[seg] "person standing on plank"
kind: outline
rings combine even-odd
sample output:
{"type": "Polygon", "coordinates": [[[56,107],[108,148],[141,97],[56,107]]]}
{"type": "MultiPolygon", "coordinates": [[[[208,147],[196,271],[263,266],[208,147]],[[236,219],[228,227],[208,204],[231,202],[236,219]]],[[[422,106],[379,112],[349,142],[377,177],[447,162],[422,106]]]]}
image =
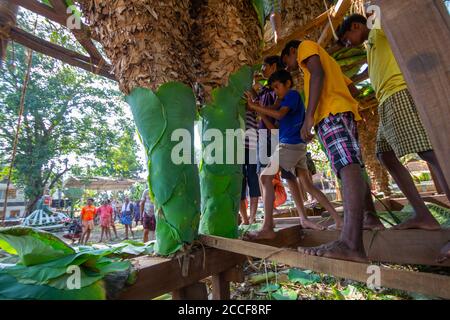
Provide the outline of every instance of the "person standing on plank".
{"type": "Polygon", "coordinates": [[[94,205],[94,199],[90,198],[87,201],[87,205],[82,208],[81,213],[82,226],[83,230],[80,240],[80,244],[87,244],[89,240],[91,233],[92,230],[93,232],[94,226],[94,221],[95,215],[97,211],[96,207],[94,205]]]}
{"type": "MultiPolygon", "coordinates": [[[[367,261],[363,240],[364,213],[374,213],[375,209],[368,184],[363,177],[363,171],[364,165],[359,144],[357,130],[357,121],[361,120],[358,110],[358,103],[353,97],[350,90],[355,91],[352,81],[345,76],[337,62],[319,44],[312,41],[302,41],[293,40],[287,44],[284,50],[286,64],[290,70],[302,69],[305,77],[305,94],[307,107],[305,120],[299,133],[305,142],[311,141],[317,133],[325,148],[332,167],[337,176],[342,180],[344,204],[344,225],[339,240],[316,248],[299,248],[300,252],[311,255],[322,256],[335,259],[363,262],[367,261]]],[[[371,214],[367,214],[368,219],[374,219],[378,224],[382,223],[371,214]]],[[[366,221],[372,225],[375,221],[366,221]]]]}
{"type": "MultiPolygon", "coordinates": [[[[323,193],[315,187],[309,179],[307,163],[306,162],[306,152],[307,146],[300,136],[299,132],[304,120],[305,114],[305,109],[300,94],[296,91],[292,89],[293,81],[289,71],[281,70],[276,72],[270,77],[269,82],[280,100],[280,107],[277,111],[262,107],[258,104],[252,103],[250,94],[248,97],[248,108],[259,113],[279,120],[280,136],[277,151],[279,158],[272,157],[269,166],[262,172],[261,179],[264,190],[264,197],[265,217],[263,226],[261,231],[254,234],[250,233],[248,238],[255,239],[272,239],[276,236],[273,227],[273,208],[274,196],[273,183],[274,173],[278,172],[278,162],[280,167],[295,174],[307,191],[314,195],[329,211],[333,216],[338,226],[342,223],[339,216],[323,193]]],[[[296,188],[292,188],[294,200],[299,211],[301,226],[307,229],[323,230],[324,228],[308,219],[304,208],[303,201],[297,181],[295,181],[297,185],[296,188]]]]}
{"type": "Polygon", "coordinates": [[[436,230],[440,229],[440,225],[427,208],[417,189],[409,172],[401,163],[399,159],[406,155],[416,153],[435,170],[437,177],[450,201],[450,190],[417,111],[416,106],[408,90],[407,85],[396,61],[387,39],[382,29],[368,29],[367,20],[363,15],[354,14],[346,18],[337,32],[341,42],[347,46],[358,46],[367,41],[367,52],[369,67],[369,76],[379,102],[378,110],[380,121],[377,139],[376,152],[379,160],[392,176],[403,193],[414,208],[414,215],[408,220],[394,227],[396,229],[413,229],[436,230]]]}

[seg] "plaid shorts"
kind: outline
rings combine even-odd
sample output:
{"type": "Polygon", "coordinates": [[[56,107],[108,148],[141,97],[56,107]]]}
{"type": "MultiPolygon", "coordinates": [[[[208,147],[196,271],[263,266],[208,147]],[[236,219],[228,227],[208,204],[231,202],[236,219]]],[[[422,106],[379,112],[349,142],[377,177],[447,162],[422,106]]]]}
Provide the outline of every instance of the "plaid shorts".
{"type": "Polygon", "coordinates": [[[433,148],[420,119],[414,102],[408,90],[401,90],[390,97],[382,104],[380,104],[378,110],[380,121],[377,138],[376,152],[379,153],[394,151],[398,158],[411,154],[433,150],[433,148]]]}
{"type": "Polygon", "coordinates": [[[328,158],[331,163],[332,169],[340,179],[340,170],[345,167],[352,164],[358,164],[364,167],[358,139],[357,125],[352,112],[347,112],[345,113],[340,113],[335,115],[331,115],[320,122],[316,129],[318,136],[326,150],[328,158]]]}

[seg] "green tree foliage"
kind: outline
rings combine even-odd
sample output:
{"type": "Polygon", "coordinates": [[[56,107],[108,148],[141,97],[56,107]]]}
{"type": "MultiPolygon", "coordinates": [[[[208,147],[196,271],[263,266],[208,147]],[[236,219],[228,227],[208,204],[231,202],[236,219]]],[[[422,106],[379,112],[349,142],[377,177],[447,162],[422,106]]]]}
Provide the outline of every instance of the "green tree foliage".
{"type": "MultiPolygon", "coordinates": [[[[22,128],[20,132],[13,177],[14,183],[24,188],[30,211],[47,186],[50,190],[60,182],[62,177],[71,170],[73,163],[80,172],[86,171],[83,166],[89,165],[93,175],[135,177],[143,170],[137,156],[138,145],[134,138],[134,126],[131,119],[124,112],[126,106],[121,95],[112,82],[83,71],[65,65],[55,60],[34,52],[30,81],[27,88],[22,128]]],[[[9,48],[7,61],[0,74],[0,151],[4,156],[1,160],[2,169],[8,164],[12,149],[23,81],[26,70],[26,53],[23,47],[16,45],[9,48]]],[[[40,23],[37,32],[51,34],[52,26],[40,23]]]]}

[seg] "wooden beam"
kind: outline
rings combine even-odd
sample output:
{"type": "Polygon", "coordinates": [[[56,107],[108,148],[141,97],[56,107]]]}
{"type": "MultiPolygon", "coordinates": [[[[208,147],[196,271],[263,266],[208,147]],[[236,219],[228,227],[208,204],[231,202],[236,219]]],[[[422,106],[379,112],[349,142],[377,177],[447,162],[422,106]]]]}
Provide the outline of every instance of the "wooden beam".
{"type": "Polygon", "coordinates": [[[216,274],[212,276],[212,299],[215,300],[230,300],[230,282],[226,280],[224,272],[219,274],[216,274]]]}
{"type": "MultiPolygon", "coordinates": [[[[450,202],[446,196],[447,195],[422,196],[424,195],[421,196],[424,202],[428,202],[432,203],[448,208],[450,208],[450,202]]],[[[394,210],[395,211],[400,210],[405,206],[409,204],[409,200],[406,198],[390,198],[391,206],[394,210]]]]}
{"type": "MultiPolygon", "coordinates": [[[[440,251],[450,240],[450,229],[444,229],[440,231],[404,230],[366,231],[364,233],[364,245],[369,258],[372,261],[400,264],[428,265],[441,266],[450,266],[450,261],[440,264],[436,262],[438,256],[440,251]]],[[[341,232],[333,231],[322,231],[302,230],[302,239],[299,243],[299,246],[306,247],[313,247],[338,240],[341,232]]]]}
{"type": "Polygon", "coordinates": [[[353,2],[352,0],[339,0],[332,12],[331,21],[333,23],[328,22],[325,27],[318,41],[318,42],[322,47],[326,47],[329,43],[333,37],[333,32],[342,22],[346,14],[349,10],[353,2]]]}
{"type": "Polygon", "coordinates": [[[205,283],[198,282],[174,291],[172,294],[172,300],[181,300],[185,301],[185,300],[189,301],[196,300],[208,300],[207,288],[205,283]]]}
{"type": "Polygon", "coordinates": [[[450,89],[450,17],[443,1],[427,0],[393,1],[389,0],[379,0],[375,3],[381,7],[381,23],[408,86],[410,92],[417,105],[418,111],[432,144],[447,181],[450,186],[450,146],[448,142],[450,135],[450,115],[449,111],[450,89]]]}
{"type": "MultiPolygon", "coordinates": [[[[269,260],[275,262],[334,276],[366,283],[368,281],[371,264],[359,263],[330,259],[322,257],[304,255],[296,251],[289,249],[283,249],[244,241],[210,236],[202,236],[201,241],[204,245],[223,250],[253,257],[269,260]]],[[[426,295],[450,299],[450,277],[428,273],[405,271],[383,267],[379,267],[381,286],[411,292],[421,293],[426,295]]]]}
{"type": "Polygon", "coordinates": [[[173,292],[196,283],[214,274],[219,274],[232,268],[244,262],[246,257],[229,252],[208,248],[204,250],[200,250],[193,252],[191,257],[187,275],[183,277],[181,262],[177,259],[167,259],[155,257],[142,257],[132,260],[133,264],[138,271],[137,280],[135,284],[127,288],[119,295],[119,299],[124,300],[146,300],[155,298],[169,292],[173,292]]]}
{"type": "Polygon", "coordinates": [[[57,12],[51,7],[45,4],[35,0],[8,0],[11,2],[35,13],[65,26],[66,24],[66,17],[62,15],[57,12]]]}
{"type": "Polygon", "coordinates": [[[324,12],[313,20],[300,27],[296,28],[292,33],[285,37],[279,40],[277,44],[263,51],[263,57],[265,57],[279,54],[283,50],[287,43],[293,40],[299,40],[303,38],[308,32],[314,28],[318,27],[323,24],[327,21],[327,12],[324,12]]]}
{"type": "Polygon", "coordinates": [[[41,39],[16,27],[11,27],[10,36],[12,40],[33,50],[60,60],[73,66],[81,68],[85,70],[108,78],[112,80],[116,80],[115,77],[106,66],[97,66],[94,61],[90,58],[47,41],[41,39]]]}

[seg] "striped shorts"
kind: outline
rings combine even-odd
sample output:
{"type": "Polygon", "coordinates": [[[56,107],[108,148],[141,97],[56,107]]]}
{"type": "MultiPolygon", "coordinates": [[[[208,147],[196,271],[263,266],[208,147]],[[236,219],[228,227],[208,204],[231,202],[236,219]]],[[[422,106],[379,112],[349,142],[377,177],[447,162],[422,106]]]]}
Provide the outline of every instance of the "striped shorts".
{"type": "Polygon", "coordinates": [[[364,167],[364,163],[362,159],[361,151],[358,139],[357,125],[352,112],[347,112],[345,113],[340,113],[335,115],[331,115],[320,122],[316,129],[318,136],[326,150],[328,158],[331,164],[333,170],[340,179],[340,169],[352,164],[358,164],[362,167],[364,167]]]}
{"type": "Polygon", "coordinates": [[[378,110],[380,121],[377,138],[376,150],[377,154],[392,151],[394,151],[397,157],[400,158],[406,155],[433,150],[433,148],[421,121],[414,102],[408,90],[402,90],[389,97],[383,104],[380,104],[378,110]]]}

